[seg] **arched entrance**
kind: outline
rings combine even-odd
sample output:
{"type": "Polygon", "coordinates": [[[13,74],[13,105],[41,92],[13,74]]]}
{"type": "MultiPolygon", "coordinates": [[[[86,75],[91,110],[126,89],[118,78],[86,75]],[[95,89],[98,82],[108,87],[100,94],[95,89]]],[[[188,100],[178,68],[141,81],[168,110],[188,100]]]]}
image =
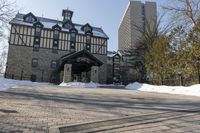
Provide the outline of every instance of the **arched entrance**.
{"type": "Polygon", "coordinates": [[[95,82],[99,82],[98,73],[99,75],[98,69],[103,63],[86,50],[81,50],[83,51],[75,52],[71,53],[61,57],[60,61],[59,62],[59,71],[61,74],[61,79],[63,76],[63,82],[88,82],[92,81],[95,82]]]}

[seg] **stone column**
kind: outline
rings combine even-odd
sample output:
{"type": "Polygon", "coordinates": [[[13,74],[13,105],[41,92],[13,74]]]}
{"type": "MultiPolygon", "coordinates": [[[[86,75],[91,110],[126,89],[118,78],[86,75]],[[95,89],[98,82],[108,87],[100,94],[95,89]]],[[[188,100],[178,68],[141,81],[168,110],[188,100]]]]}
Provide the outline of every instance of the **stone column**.
{"type": "Polygon", "coordinates": [[[59,79],[60,77],[59,81],[62,82],[63,82],[64,75],[64,71],[60,71],[60,75],[59,79]]]}
{"type": "Polygon", "coordinates": [[[99,67],[97,66],[92,66],[91,71],[91,76],[90,80],[93,82],[94,82],[98,83],[99,81],[99,74],[98,76],[99,72],[99,67]]]}
{"type": "Polygon", "coordinates": [[[66,82],[71,82],[72,80],[72,74],[71,76],[72,72],[72,64],[65,64],[64,67],[64,71],[63,82],[68,83],[66,82]]]}
{"type": "Polygon", "coordinates": [[[82,72],[81,75],[81,82],[86,82],[87,77],[87,73],[86,72],[82,72]]]}

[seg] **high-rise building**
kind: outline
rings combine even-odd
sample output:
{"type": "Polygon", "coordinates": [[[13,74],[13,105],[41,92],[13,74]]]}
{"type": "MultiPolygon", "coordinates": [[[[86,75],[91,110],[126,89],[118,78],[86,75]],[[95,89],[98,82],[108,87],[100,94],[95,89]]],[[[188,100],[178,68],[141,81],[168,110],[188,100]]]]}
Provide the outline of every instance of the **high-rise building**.
{"type": "Polygon", "coordinates": [[[138,38],[142,36],[142,32],[141,34],[140,30],[144,30],[148,27],[147,26],[153,27],[153,25],[157,20],[157,15],[156,2],[147,2],[143,3],[140,1],[138,1],[130,0],[119,27],[118,36],[119,41],[118,39],[119,50],[125,50],[129,48],[135,44],[138,38]]]}

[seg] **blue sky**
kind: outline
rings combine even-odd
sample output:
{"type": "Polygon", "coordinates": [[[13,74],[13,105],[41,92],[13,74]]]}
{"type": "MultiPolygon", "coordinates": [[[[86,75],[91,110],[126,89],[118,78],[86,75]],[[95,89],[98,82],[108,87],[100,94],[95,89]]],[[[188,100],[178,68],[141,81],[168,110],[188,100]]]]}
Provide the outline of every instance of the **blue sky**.
{"type": "MultiPolygon", "coordinates": [[[[108,50],[113,51],[113,50],[117,50],[118,46],[118,27],[129,0],[16,0],[17,4],[21,10],[20,11],[21,13],[25,13],[32,12],[37,16],[43,16],[49,18],[57,19],[62,20],[62,9],[64,9],[68,8],[73,11],[74,11],[73,22],[82,24],[89,23],[93,26],[100,27],[102,27],[105,32],[109,37],[109,41],[108,50]]],[[[158,7],[166,0],[153,0],[157,2],[158,7]]]]}

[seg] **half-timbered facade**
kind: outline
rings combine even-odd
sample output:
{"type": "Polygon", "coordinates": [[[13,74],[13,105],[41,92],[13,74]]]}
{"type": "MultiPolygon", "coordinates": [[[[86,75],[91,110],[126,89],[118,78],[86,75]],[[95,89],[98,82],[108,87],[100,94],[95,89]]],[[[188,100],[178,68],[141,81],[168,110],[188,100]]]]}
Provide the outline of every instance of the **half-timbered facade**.
{"type": "Polygon", "coordinates": [[[66,80],[67,82],[74,81],[93,81],[102,83],[106,83],[106,67],[107,43],[108,37],[101,28],[94,27],[89,24],[88,23],[84,25],[73,23],[72,18],[73,12],[69,10],[63,10],[62,15],[64,20],[60,21],[41,17],[38,17],[31,13],[26,14],[22,14],[18,13],[14,19],[10,22],[11,26],[9,45],[8,57],[6,71],[6,78],[29,80],[35,81],[54,82],[62,82],[62,80],[66,80]]]}

